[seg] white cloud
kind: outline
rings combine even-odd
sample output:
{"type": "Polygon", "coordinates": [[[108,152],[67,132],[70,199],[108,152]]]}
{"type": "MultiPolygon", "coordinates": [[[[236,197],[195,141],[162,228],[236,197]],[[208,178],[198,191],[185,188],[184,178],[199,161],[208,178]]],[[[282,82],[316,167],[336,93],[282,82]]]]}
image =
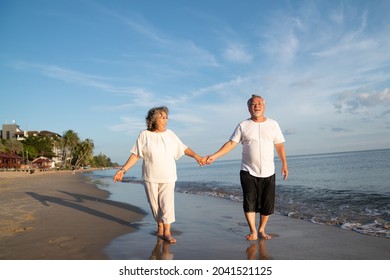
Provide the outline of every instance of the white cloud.
{"type": "Polygon", "coordinates": [[[140,118],[122,117],[121,120],[122,124],[113,125],[109,127],[110,130],[116,132],[122,132],[128,135],[133,134],[138,134],[138,133],[146,128],[146,126],[145,122],[140,122],[140,118]]]}
{"type": "Polygon", "coordinates": [[[386,88],[379,92],[371,92],[365,91],[361,92],[355,91],[348,91],[335,95],[336,99],[334,105],[337,111],[344,113],[360,113],[367,112],[367,109],[380,106],[385,107],[390,107],[390,88],[386,88]]]}
{"type": "Polygon", "coordinates": [[[209,87],[199,88],[193,91],[193,95],[195,96],[199,96],[207,94],[218,94],[225,95],[229,92],[233,92],[236,96],[237,95],[237,91],[236,90],[249,82],[248,78],[247,78],[239,76],[231,80],[226,82],[222,82],[208,86],[209,87]]]}
{"type": "Polygon", "coordinates": [[[335,23],[340,26],[343,24],[345,19],[342,9],[336,9],[338,10],[334,10],[331,12],[329,18],[330,16],[331,21],[335,23]]]}
{"type": "Polygon", "coordinates": [[[267,56],[280,63],[285,64],[294,63],[296,56],[299,52],[301,47],[300,36],[308,31],[306,29],[307,24],[306,19],[289,13],[281,13],[279,12],[269,16],[269,24],[268,24],[261,28],[261,36],[266,39],[261,40],[260,47],[267,55],[267,56]]]}
{"type": "Polygon", "coordinates": [[[169,115],[169,118],[173,121],[179,123],[184,123],[188,126],[190,127],[193,125],[199,125],[207,123],[207,122],[205,119],[195,116],[189,112],[185,113],[181,112],[182,113],[174,113],[169,115]]]}
{"type": "Polygon", "coordinates": [[[100,105],[98,106],[94,106],[91,108],[97,111],[104,112],[118,112],[125,111],[131,109],[132,106],[134,106],[134,104],[130,104],[129,103],[125,104],[121,104],[112,106],[104,106],[100,105]]]}
{"type": "Polygon", "coordinates": [[[330,129],[334,132],[341,133],[353,132],[352,131],[352,130],[347,128],[339,127],[334,127],[330,129]]]}
{"type": "Polygon", "coordinates": [[[252,62],[253,58],[251,54],[248,53],[248,52],[243,45],[239,44],[230,44],[225,50],[223,54],[224,54],[225,59],[229,61],[246,64],[252,62]]]}
{"type": "Polygon", "coordinates": [[[287,128],[289,129],[285,129],[283,132],[284,135],[286,136],[293,135],[299,133],[299,131],[297,129],[293,128],[287,128]]]}
{"type": "Polygon", "coordinates": [[[172,56],[168,56],[171,62],[176,60],[176,64],[180,62],[186,65],[204,66],[215,67],[219,65],[214,55],[207,50],[196,45],[193,41],[180,39],[172,38],[165,34],[148,22],[142,17],[138,16],[135,18],[130,19],[118,13],[112,11],[101,6],[102,11],[115,18],[118,19],[132,30],[144,36],[157,44],[153,46],[157,47],[157,51],[164,50],[172,53],[172,56]]]}
{"type": "Polygon", "coordinates": [[[81,72],[71,70],[54,65],[35,64],[22,62],[17,63],[13,66],[20,69],[38,69],[41,73],[43,75],[47,77],[63,81],[64,82],[88,87],[101,90],[101,91],[111,93],[122,95],[127,95],[133,97],[138,101],[146,102],[146,101],[151,99],[152,94],[148,91],[141,88],[133,87],[129,86],[123,87],[106,82],[112,78],[83,73],[81,72]]]}
{"type": "Polygon", "coordinates": [[[181,54],[180,60],[184,60],[185,63],[190,63],[190,65],[205,66],[214,67],[218,67],[219,65],[214,55],[209,52],[208,50],[201,48],[191,41],[181,42],[175,43],[175,47],[173,49],[177,56],[177,53],[181,54]]]}

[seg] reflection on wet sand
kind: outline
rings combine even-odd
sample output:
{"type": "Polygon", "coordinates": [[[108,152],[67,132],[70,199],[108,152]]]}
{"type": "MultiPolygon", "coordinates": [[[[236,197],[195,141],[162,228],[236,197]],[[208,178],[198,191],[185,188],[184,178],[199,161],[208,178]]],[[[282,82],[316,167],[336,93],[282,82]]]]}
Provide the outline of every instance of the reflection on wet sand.
{"type": "Polygon", "coordinates": [[[149,259],[152,260],[172,260],[174,256],[170,251],[170,247],[171,245],[170,243],[163,240],[158,237],[157,236],[157,241],[155,246],[153,250],[149,259]]]}
{"type": "Polygon", "coordinates": [[[271,259],[267,252],[265,243],[265,239],[261,238],[253,242],[252,243],[246,250],[247,258],[249,260],[267,260],[271,259]]]}
{"type": "MultiPolygon", "coordinates": [[[[266,240],[261,238],[255,241],[251,242],[250,246],[246,248],[246,255],[248,260],[268,260],[272,259],[268,254],[265,242],[266,240]]],[[[174,254],[170,250],[171,244],[158,237],[156,239],[156,243],[153,249],[149,258],[151,260],[173,260],[174,254]]]]}

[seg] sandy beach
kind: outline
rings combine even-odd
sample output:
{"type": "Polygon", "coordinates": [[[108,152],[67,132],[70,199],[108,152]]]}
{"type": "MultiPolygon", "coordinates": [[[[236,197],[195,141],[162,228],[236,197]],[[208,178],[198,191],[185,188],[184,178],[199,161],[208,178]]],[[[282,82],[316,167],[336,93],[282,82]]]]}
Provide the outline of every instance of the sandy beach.
{"type": "Polygon", "coordinates": [[[240,203],[232,203],[223,199],[188,194],[176,193],[176,221],[173,225],[173,233],[179,242],[172,245],[163,242],[155,236],[155,224],[151,217],[142,185],[131,183],[117,183],[116,187],[125,194],[127,203],[110,200],[108,191],[98,189],[95,185],[85,182],[86,177],[79,173],[73,176],[70,172],[54,171],[54,172],[27,174],[15,172],[10,173],[0,172],[0,259],[7,260],[55,259],[62,260],[100,260],[109,259],[118,260],[131,259],[135,260],[162,259],[187,260],[235,260],[260,259],[283,260],[390,260],[390,239],[373,237],[331,226],[319,225],[274,214],[270,219],[267,232],[274,237],[270,240],[246,241],[247,228],[240,203]]]}
{"type": "Polygon", "coordinates": [[[47,172],[37,172],[33,174],[17,172],[0,172],[0,259],[7,260],[79,260],[88,259],[93,260],[108,259],[103,250],[112,239],[123,234],[134,231],[134,227],[128,223],[140,220],[145,213],[141,209],[122,203],[107,200],[108,192],[97,189],[95,185],[84,183],[85,177],[78,173],[74,176],[71,172],[63,171],[51,171],[47,172]]]}

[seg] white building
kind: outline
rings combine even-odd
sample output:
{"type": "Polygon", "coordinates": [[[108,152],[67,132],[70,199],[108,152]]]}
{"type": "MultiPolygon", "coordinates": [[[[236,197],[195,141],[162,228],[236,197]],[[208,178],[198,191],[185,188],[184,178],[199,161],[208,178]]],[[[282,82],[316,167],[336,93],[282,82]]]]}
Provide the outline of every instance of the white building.
{"type": "MultiPolygon", "coordinates": [[[[14,122],[11,124],[3,124],[0,133],[0,139],[8,140],[15,139],[20,141],[25,140],[29,137],[36,136],[46,137],[50,137],[53,139],[57,138],[61,140],[62,136],[56,133],[48,131],[24,131],[20,129],[19,125],[14,122]]],[[[52,158],[53,164],[57,164],[62,163],[63,151],[61,145],[54,145],[52,151],[55,156],[52,158]]]]}

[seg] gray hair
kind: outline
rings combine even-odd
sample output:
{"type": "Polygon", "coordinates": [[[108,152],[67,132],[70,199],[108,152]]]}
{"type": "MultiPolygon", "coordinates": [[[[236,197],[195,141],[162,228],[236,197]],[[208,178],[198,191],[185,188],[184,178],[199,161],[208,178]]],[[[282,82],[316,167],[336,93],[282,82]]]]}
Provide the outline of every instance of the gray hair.
{"type": "Polygon", "coordinates": [[[146,120],[147,130],[151,131],[155,131],[157,127],[157,119],[160,115],[163,111],[164,112],[168,115],[169,111],[167,107],[166,106],[162,106],[160,107],[156,107],[152,108],[148,111],[148,115],[146,116],[146,120]]]}
{"type": "Polygon", "coordinates": [[[252,94],[251,98],[249,100],[248,98],[247,105],[249,109],[254,98],[260,98],[262,99],[264,104],[266,103],[264,98],[262,96],[258,95],[252,94]]]}

